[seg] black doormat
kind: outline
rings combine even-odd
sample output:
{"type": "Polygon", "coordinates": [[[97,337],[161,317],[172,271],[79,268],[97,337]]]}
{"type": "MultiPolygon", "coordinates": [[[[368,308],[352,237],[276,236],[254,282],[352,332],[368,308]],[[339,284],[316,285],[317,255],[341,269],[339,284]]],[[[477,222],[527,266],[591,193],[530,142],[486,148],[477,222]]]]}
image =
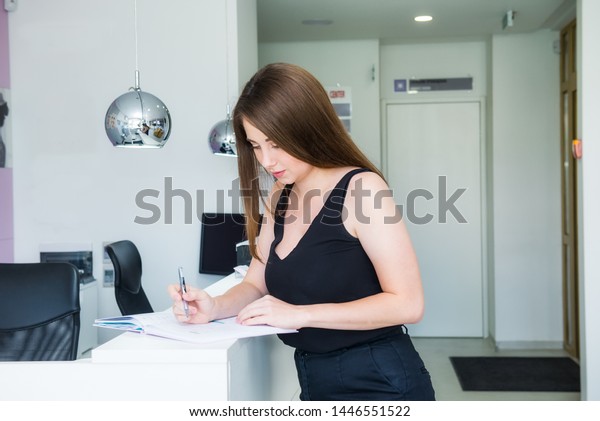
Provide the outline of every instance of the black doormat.
{"type": "Polygon", "coordinates": [[[579,365],[569,358],[562,357],[449,357],[464,391],[501,391],[580,392],[580,374],[579,365]]]}

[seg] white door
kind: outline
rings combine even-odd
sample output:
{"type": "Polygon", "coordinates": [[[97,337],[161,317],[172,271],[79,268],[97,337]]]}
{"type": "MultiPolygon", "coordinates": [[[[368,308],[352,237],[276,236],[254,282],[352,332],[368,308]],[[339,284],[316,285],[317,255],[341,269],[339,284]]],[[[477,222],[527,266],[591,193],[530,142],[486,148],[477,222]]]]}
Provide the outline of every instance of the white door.
{"type": "Polygon", "coordinates": [[[434,103],[388,104],[386,108],[387,147],[386,173],[397,203],[402,205],[404,219],[409,231],[418,257],[425,293],[425,316],[419,324],[408,326],[410,335],[437,337],[483,337],[483,275],[481,181],[481,155],[480,102],[441,102],[434,103]]]}

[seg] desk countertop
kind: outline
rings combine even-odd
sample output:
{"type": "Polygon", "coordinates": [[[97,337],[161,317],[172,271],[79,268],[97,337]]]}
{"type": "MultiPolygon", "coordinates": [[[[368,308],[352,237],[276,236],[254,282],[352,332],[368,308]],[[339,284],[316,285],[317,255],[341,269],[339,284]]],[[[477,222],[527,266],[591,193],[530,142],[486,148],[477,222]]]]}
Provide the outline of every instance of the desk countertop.
{"type": "MultiPolygon", "coordinates": [[[[233,351],[236,346],[243,346],[244,340],[225,340],[207,344],[195,344],[142,334],[126,332],[92,350],[92,362],[98,363],[204,363],[227,362],[228,353],[233,351]]],[[[232,274],[206,288],[207,292],[213,296],[221,294],[241,281],[241,277],[232,274]]]]}
{"type": "MultiPolygon", "coordinates": [[[[192,344],[179,341],[127,332],[92,350],[92,358],[73,361],[26,362],[0,362],[2,377],[0,384],[0,400],[87,400],[143,401],[186,400],[190,401],[261,400],[290,400],[296,396],[299,387],[293,363],[292,349],[284,345],[274,336],[268,336],[221,341],[208,344],[192,344]],[[173,386],[174,373],[189,373],[177,376],[176,387],[173,386]]],[[[206,288],[211,295],[220,294],[242,280],[231,275],[206,288]]]]}

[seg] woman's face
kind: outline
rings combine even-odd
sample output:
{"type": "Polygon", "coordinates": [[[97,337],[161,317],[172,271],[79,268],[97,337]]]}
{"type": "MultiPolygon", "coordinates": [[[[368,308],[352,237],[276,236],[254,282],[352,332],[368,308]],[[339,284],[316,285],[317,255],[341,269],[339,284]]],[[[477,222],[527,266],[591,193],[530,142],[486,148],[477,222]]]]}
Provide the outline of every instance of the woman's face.
{"type": "Polygon", "coordinates": [[[263,133],[251,124],[245,119],[243,119],[243,125],[246,133],[247,141],[251,144],[257,159],[264,168],[281,182],[284,184],[289,184],[296,183],[307,175],[314,167],[311,165],[292,156],[279,147],[274,139],[270,139],[263,133]]]}

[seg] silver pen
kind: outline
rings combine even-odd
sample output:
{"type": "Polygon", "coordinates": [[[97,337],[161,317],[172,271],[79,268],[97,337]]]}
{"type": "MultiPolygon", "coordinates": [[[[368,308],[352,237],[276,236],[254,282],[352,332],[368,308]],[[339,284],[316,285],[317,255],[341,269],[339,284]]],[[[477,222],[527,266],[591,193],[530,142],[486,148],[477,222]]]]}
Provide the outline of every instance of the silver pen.
{"type": "MultiPolygon", "coordinates": [[[[180,267],[178,269],[179,281],[181,293],[182,295],[187,292],[186,287],[185,281],[183,273],[183,269],[184,268],[180,267]]],[[[188,303],[182,296],[183,306],[186,318],[190,317],[189,316],[189,308],[188,303]]]]}

